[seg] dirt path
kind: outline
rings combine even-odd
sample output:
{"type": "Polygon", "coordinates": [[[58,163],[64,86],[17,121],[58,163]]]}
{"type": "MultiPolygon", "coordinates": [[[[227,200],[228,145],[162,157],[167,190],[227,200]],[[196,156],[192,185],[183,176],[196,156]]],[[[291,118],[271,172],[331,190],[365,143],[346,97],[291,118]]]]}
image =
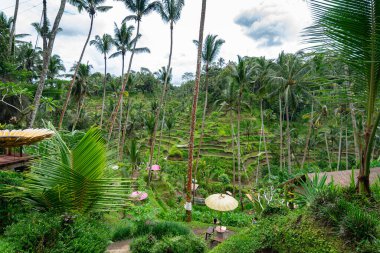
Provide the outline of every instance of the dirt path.
{"type": "Polygon", "coordinates": [[[108,246],[106,253],[130,253],[130,246],[131,240],[125,240],[123,241],[115,242],[108,246]]]}

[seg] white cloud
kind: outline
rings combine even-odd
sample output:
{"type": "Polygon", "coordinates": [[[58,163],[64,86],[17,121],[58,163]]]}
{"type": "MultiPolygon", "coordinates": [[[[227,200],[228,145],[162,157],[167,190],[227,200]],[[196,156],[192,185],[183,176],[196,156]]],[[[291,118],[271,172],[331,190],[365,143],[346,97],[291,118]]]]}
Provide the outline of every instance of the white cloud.
{"type": "MultiPolygon", "coordinates": [[[[294,52],[302,48],[298,32],[310,23],[310,15],[303,0],[233,0],[208,0],[205,29],[205,35],[209,33],[216,34],[226,41],[219,55],[227,60],[236,60],[236,55],[265,56],[271,58],[276,57],[280,51],[294,52]],[[260,21],[251,22],[252,26],[242,26],[233,22],[243,15],[248,18],[259,18],[260,21]],[[254,40],[248,34],[255,36],[262,35],[254,40]],[[271,31],[273,36],[266,35],[271,31]]],[[[191,40],[198,38],[201,0],[186,0],[181,19],[175,26],[174,31],[173,74],[175,83],[179,83],[184,72],[194,72],[196,65],[196,49],[191,40]]],[[[169,26],[163,23],[156,13],[143,18],[141,26],[142,38],[139,42],[139,47],[146,46],[150,48],[151,54],[136,55],[133,64],[133,69],[138,70],[142,67],[146,67],[154,71],[167,64],[167,59],[169,51],[169,26]]],[[[75,8],[68,4],[60,26],[65,30],[57,36],[54,51],[62,57],[67,68],[71,67],[73,63],[77,61],[87,36],[90,20],[86,13],[78,14],[75,8]]],[[[130,14],[126,9],[123,3],[116,1],[109,0],[104,4],[115,6],[108,13],[100,13],[96,16],[92,36],[99,35],[106,33],[113,34],[114,22],[119,24],[125,16],[130,14]]],[[[34,35],[27,40],[35,41],[36,37],[35,33],[30,25],[33,22],[39,22],[42,9],[41,0],[28,0],[25,4],[21,1],[19,21],[17,27],[17,33],[30,33],[34,35]]],[[[94,67],[94,71],[103,71],[103,58],[94,48],[89,46],[86,51],[83,62],[89,61],[94,67]]],[[[120,75],[121,69],[121,59],[109,59],[109,72],[116,75],[120,75]]],[[[52,23],[58,8],[59,0],[48,1],[49,17],[52,23]]],[[[1,0],[0,9],[14,5],[14,0],[1,0]]],[[[8,16],[13,16],[13,9],[8,7],[5,11],[8,16]]]]}

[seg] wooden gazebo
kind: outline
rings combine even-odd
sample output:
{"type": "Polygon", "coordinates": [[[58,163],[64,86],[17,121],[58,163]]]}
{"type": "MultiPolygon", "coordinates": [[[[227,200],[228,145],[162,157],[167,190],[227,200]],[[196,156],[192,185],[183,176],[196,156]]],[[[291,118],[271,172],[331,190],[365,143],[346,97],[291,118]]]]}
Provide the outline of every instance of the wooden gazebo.
{"type": "Polygon", "coordinates": [[[50,130],[46,129],[27,129],[23,130],[0,130],[0,169],[7,169],[22,170],[26,168],[32,157],[25,154],[23,154],[23,146],[32,144],[45,139],[53,136],[54,132],[50,130]],[[19,149],[19,151],[15,150],[19,149]]]}

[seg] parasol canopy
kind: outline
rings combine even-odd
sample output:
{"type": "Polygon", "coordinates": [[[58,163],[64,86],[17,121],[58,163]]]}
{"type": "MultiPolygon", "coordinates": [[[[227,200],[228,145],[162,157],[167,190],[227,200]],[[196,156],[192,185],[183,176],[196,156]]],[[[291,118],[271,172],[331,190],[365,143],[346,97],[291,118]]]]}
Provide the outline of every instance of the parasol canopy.
{"type": "Polygon", "coordinates": [[[27,129],[23,130],[0,130],[0,147],[6,148],[15,147],[19,147],[25,145],[29,145],[31,144],[53,136],[54,132],[48,129],[27,129]]]}
{"type": "Polygon", "coordinates": [[[224,194],[213,194],[206,198],[205,201],[206,206],[214,210],[221,211],[231,211],[237,208],[238,206],[238,201],[234,198],[231,196],[224,194]]]}
{"type": "MultiPolygon", "coordinates": [[[[151,171],[160,171],[160,166],[158,165],[152,165],[151,169],[152,167],[151,171]]],[[[147,170],[149,170],[149,167],[147,167],[147,170]]]]}
{"type": "Polygon", "coordinates": [[[146,192],[134,191],[136,192],[132,192],[130,195],[131,198],[136,199],[140,201],[144,200],[144,199],[148,198],[148,194],[146,192]]]}

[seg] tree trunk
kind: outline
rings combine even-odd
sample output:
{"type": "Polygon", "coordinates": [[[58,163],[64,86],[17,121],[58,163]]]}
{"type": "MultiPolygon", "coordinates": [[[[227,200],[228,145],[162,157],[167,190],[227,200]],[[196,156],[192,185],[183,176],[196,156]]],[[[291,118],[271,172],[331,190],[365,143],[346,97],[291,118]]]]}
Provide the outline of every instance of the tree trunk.
{"type": "Polygon", "coordinates": [[[356,118],[354,105],[353,103],[349,103],[351,119],[353,131],[354,142],[355,152],[356,161],[358,161],[360,160],[360,156],[359,139],[358,134],[357,123],[356,118]]]}
{"type": "MultiPolygon", "coordinates": [[[[124,105],[123,103],[124,97],[124,93],[121,99],[121,103],[119,116],[118,129],[118,135],[117,144],[119,151],[119,162],[121,158],[120,154],[124,151],[122,151],[124,143],[121,143],[122,135],[122,123],[123,109],[124,105]]],[[[122,55],[122,76],[121,80],[123,80],[124,74],[124,55],[122,55]]],[[[126,88],[127,90],[127,87],[126,88]]]]}
{"type": "Polygon", "coordinates": [[[106,92],[106,88],[107,72],[107,56],[108,55],[104,54],[104,64],[105,62],[104,69],[104,74],[103,89],[103,93],[102,106],[101,117],[100,124],[100,128],[102,128],[103,121],[104,115],[105,106],[106,92]]]}
{"type": "Polygon", "coordinates": [[[191,223],[192,215],[191,193],[192,187],[192,172],[193,162],[194,140],[194,136],[196,124],[196,115],[197,107],[199,92],[199,86],[201,74],[201,64],[202,56],[203,38],[204,28],[206,12],[206,6],[207,0],[202,0],[202,7],[200,25],[198,43],[197,63],[196,70],[196,77],[194,89],[192,108],[190,128],[188,160],[187,182],[186,187],[187,188],[186,193],[186,203],[185,207],[186,211],[186,221],[191,223]]]}
{"type": "Polygon", "coordinates": [[[47,76],[48,68],[54,44],[55,38],[59,28],[60,21],[61,21],[67,0],[61,0],[61,3],[55,19],[54,24],[49,37],[44,39],[45,40],[44,45],[47,44],[47,48],[43,48],[43,64],[38,85],[34,98],[33,106],[33,110],[29,118],[28,127],[31,128],[33,127],[35,120],[40,104],[41,97],[44,89],[46,77],[47,76]]]}
{"type": "Polygon", "coordinates": [[[282,102],[281,95],[279,95],[279,108],[280,112],[279,116],[280,126],[280,171],[282,171],[283,159],[283,121],[282,106],[282,102]]]}
{"type": "MultiPolygon", "coordinates": [[[[173,21],[171,21],[170,26],[170,48],[169,59],[167,67],[167,73],[165,77],[165,80],[162,93],[160,100],[159,105],[156,111],[155,122],[153,133],[152,145],[151,146],[149,162],[149,167],[151,167],[152,166],[154,150],[156,138],[156,134],[159,122],[161,109],[164,103],[165,98],[168,87],[168,82],[171,71],[170,72],[171,66],[172,57],[173,49],[173,25],[174,25],[173,21]]],[[[149,174],[148,187],[150,183],[151,174],[151,170],[149,170],[149,174]]]]}
{"type": "Polygon", "coordinates": [[[261,122],[262,122],[261,126],[263,138],[264,146],[264,150],[266,155],[266,159],[268,171],[269,176],[271,176],[271,172],[269,159],[269,155],[267,150],[266,139],[264,128],[264,123],[263,106],[263,101],[262,99],[260,104],[261,116],[261,122]]]}
{"type": "Polygon", "coordinates": [[[239,192],[239,196],[242,212],[244,209],[243,204],[242,191],[241,172],[241,150],[240,135],[240,131],[241,113],[241,101],[242,97],[243,87],[240,87],[239,95],[238,100],[238,105],[237,109],[238,113],[237,128],[237,136],[238,162],[238,176],[239,192]]]}
{"type": "Polygon", "coordinates": [[[72,127],[72,132],[74,131],[79,120],[82,108],[83,108],[84,102],[84,98],[85,100],[84,96],[80,98],[79,97],[77,112],[77,114],[72,127]]]}
{"type": "Polygon", "coordinates": [[[374,141],[379,124],[380,120],[380,112],[378,112],[374,121],[373,122],[373,117],[375,113],[374,110],[374,102],[369,110],[368,115],[364,136],[365,146],[363,150],[362,148],[361,155],[361,160],[359,174],[358,178],[357,191],[360,193],[370,195],[371,193],[369,178],[370,174],[370,164],[372,156],[372,152],[374,147],[374,141]]]}
{"type": "Polygon", "coordinates": [[[312,103],[311,114],[309,124],[308,132],[307,134],[305,146],[303,154],[303,158],[301,164],[301,170],[303,170],[304,164],[305,163],[309,148],[309,144],[312,132],[313,123],[314,109],[314,103],[312,103]]]}
{"type": "Polygon", "coordinates": [[[236,180],[236,170],[235,165],[236,167],[235,160],[235,144],[234,129],[233,122],[232,109],[230,112],[230,117],[231,135],[232,150],[233,170],[233,183],[232,181],[233,187],[233,194],[235,197],[236,180]]]}
{"type": "MultiPolygon", "coordinates": [[[[161,147],[163,133],[165,118],[165,110],[164,108],[163,114],[161,125],[160,134],[160,138],[159,142],[157,155],[156,158],[156,164],[158,164],[160,155],[161,147]]],[[[162,106],[164,107],[164,105],[162,106]]]]}
{"type": "Polygon", "coordinates": [[[349,168],[349,149],[348,134],[348,130],[346,126],[345,132],[346,136],[345,137],[346,141],[345,139],[346,157],[346,170],[350,169],[349,168]]]}
{"type": "Polygon", "coordinates": [[[19,0],[16,0],[16,2],[14,12],[13,18],[11,31],[9,41],[9,46],[8,51],[9,49],[9,55],[13,55],[12,54],[14,47],[14,40],[16,28],[17,19],[19,6],[19,0]]]}
{"type": "MultiPolygon", "coordinates": [[[[208,97],[208,78],[209,64],[207,61],[206,66],[206,71],[205,90],[205,98],[203,111],[201,127],[201,133],[199,141],[197,157],[195,163],[194,178],[196,179],[197,177],[198,165],[200,157],[201,152],[201,148],[203,140],[204,134],[205,120],[207,111],[208,97]]],[[[193,193],[193,203],[194,205],[195,192],[194,190],[193,193]]],[[[193,186],[195,190],[195,181],[194,179],[193,186]]]]}
{"type": "Polygon", "coordinates": [[[121,91],[119,96],[118,101],[111,115],[110,126],[108,137],[108,141],[111,138],[117,114],[121,105],[122,100],[125,89],[128,82],[129,77],[131,70],[133,59],[135,52],[136,47],[138,39],[137,38],[139,36],[140,28],[140,22],[138,19],[137,23],[136,41],[135,41],[132,52],[131,54],[127,72],[126,78],[122,77],[124,81],[122,86],[121,91]]]}
{"type": "MultiPolygon", "coordinates": [[[[128,98],[128,106],[127,110],[125,123],[123,128],[121,146],[119,150],[119,160],[122,161],[123,159],[124,149],[126,137],[127,128],[128,124],[129,118],[132,102],[129,96],[128,98]]],[[[136,166],[135,164],[134,166],[136,166]]]]}
{"type": "Polygon", "coordinates": [[[90,18],[91,19],[89,32],[85,43],[82,50],[81,54],[76,66],[72,80],[69,86],[68,92],[67,93],[66,98],[61,114],[59,124],[57,129],[59,130],[62,126],[64,116],[66,112],[70,100],[72,89],[73,88],[77,73],[86,49],[88,43],[91,36],[92,31],[93,27],[94,15],[91,15],[90,18]]]}
{"type": "Polygon", "coordinates": [[[292,172],[292,170],[291,165],[292,167],[291,160],[291,142],[290,131],[289,114],[289,104],[287,100],[286,105],[286,118],[287,124],[286,128],[287,136],[287,140],[288,158],[288,173],[291,174],[292,172]]]}
{"type": "Polygon", "coordinates": [[[327,133],[325,131],[324,135],[325,137],[325,142],[327,155],[328,157],[330,171],[332,168],[332,164],[331,160],[330,151],[328,143],[327,133]]]}
{"type": "Polygon", "coordinates": [[[339,139],[339,143],[338,158],[337,167],[336,169],[337,171],[340,170],[341,157],[342,149],[342,115],[340,115],[340,126],[339,137],[340,135],[339,139]]]}

